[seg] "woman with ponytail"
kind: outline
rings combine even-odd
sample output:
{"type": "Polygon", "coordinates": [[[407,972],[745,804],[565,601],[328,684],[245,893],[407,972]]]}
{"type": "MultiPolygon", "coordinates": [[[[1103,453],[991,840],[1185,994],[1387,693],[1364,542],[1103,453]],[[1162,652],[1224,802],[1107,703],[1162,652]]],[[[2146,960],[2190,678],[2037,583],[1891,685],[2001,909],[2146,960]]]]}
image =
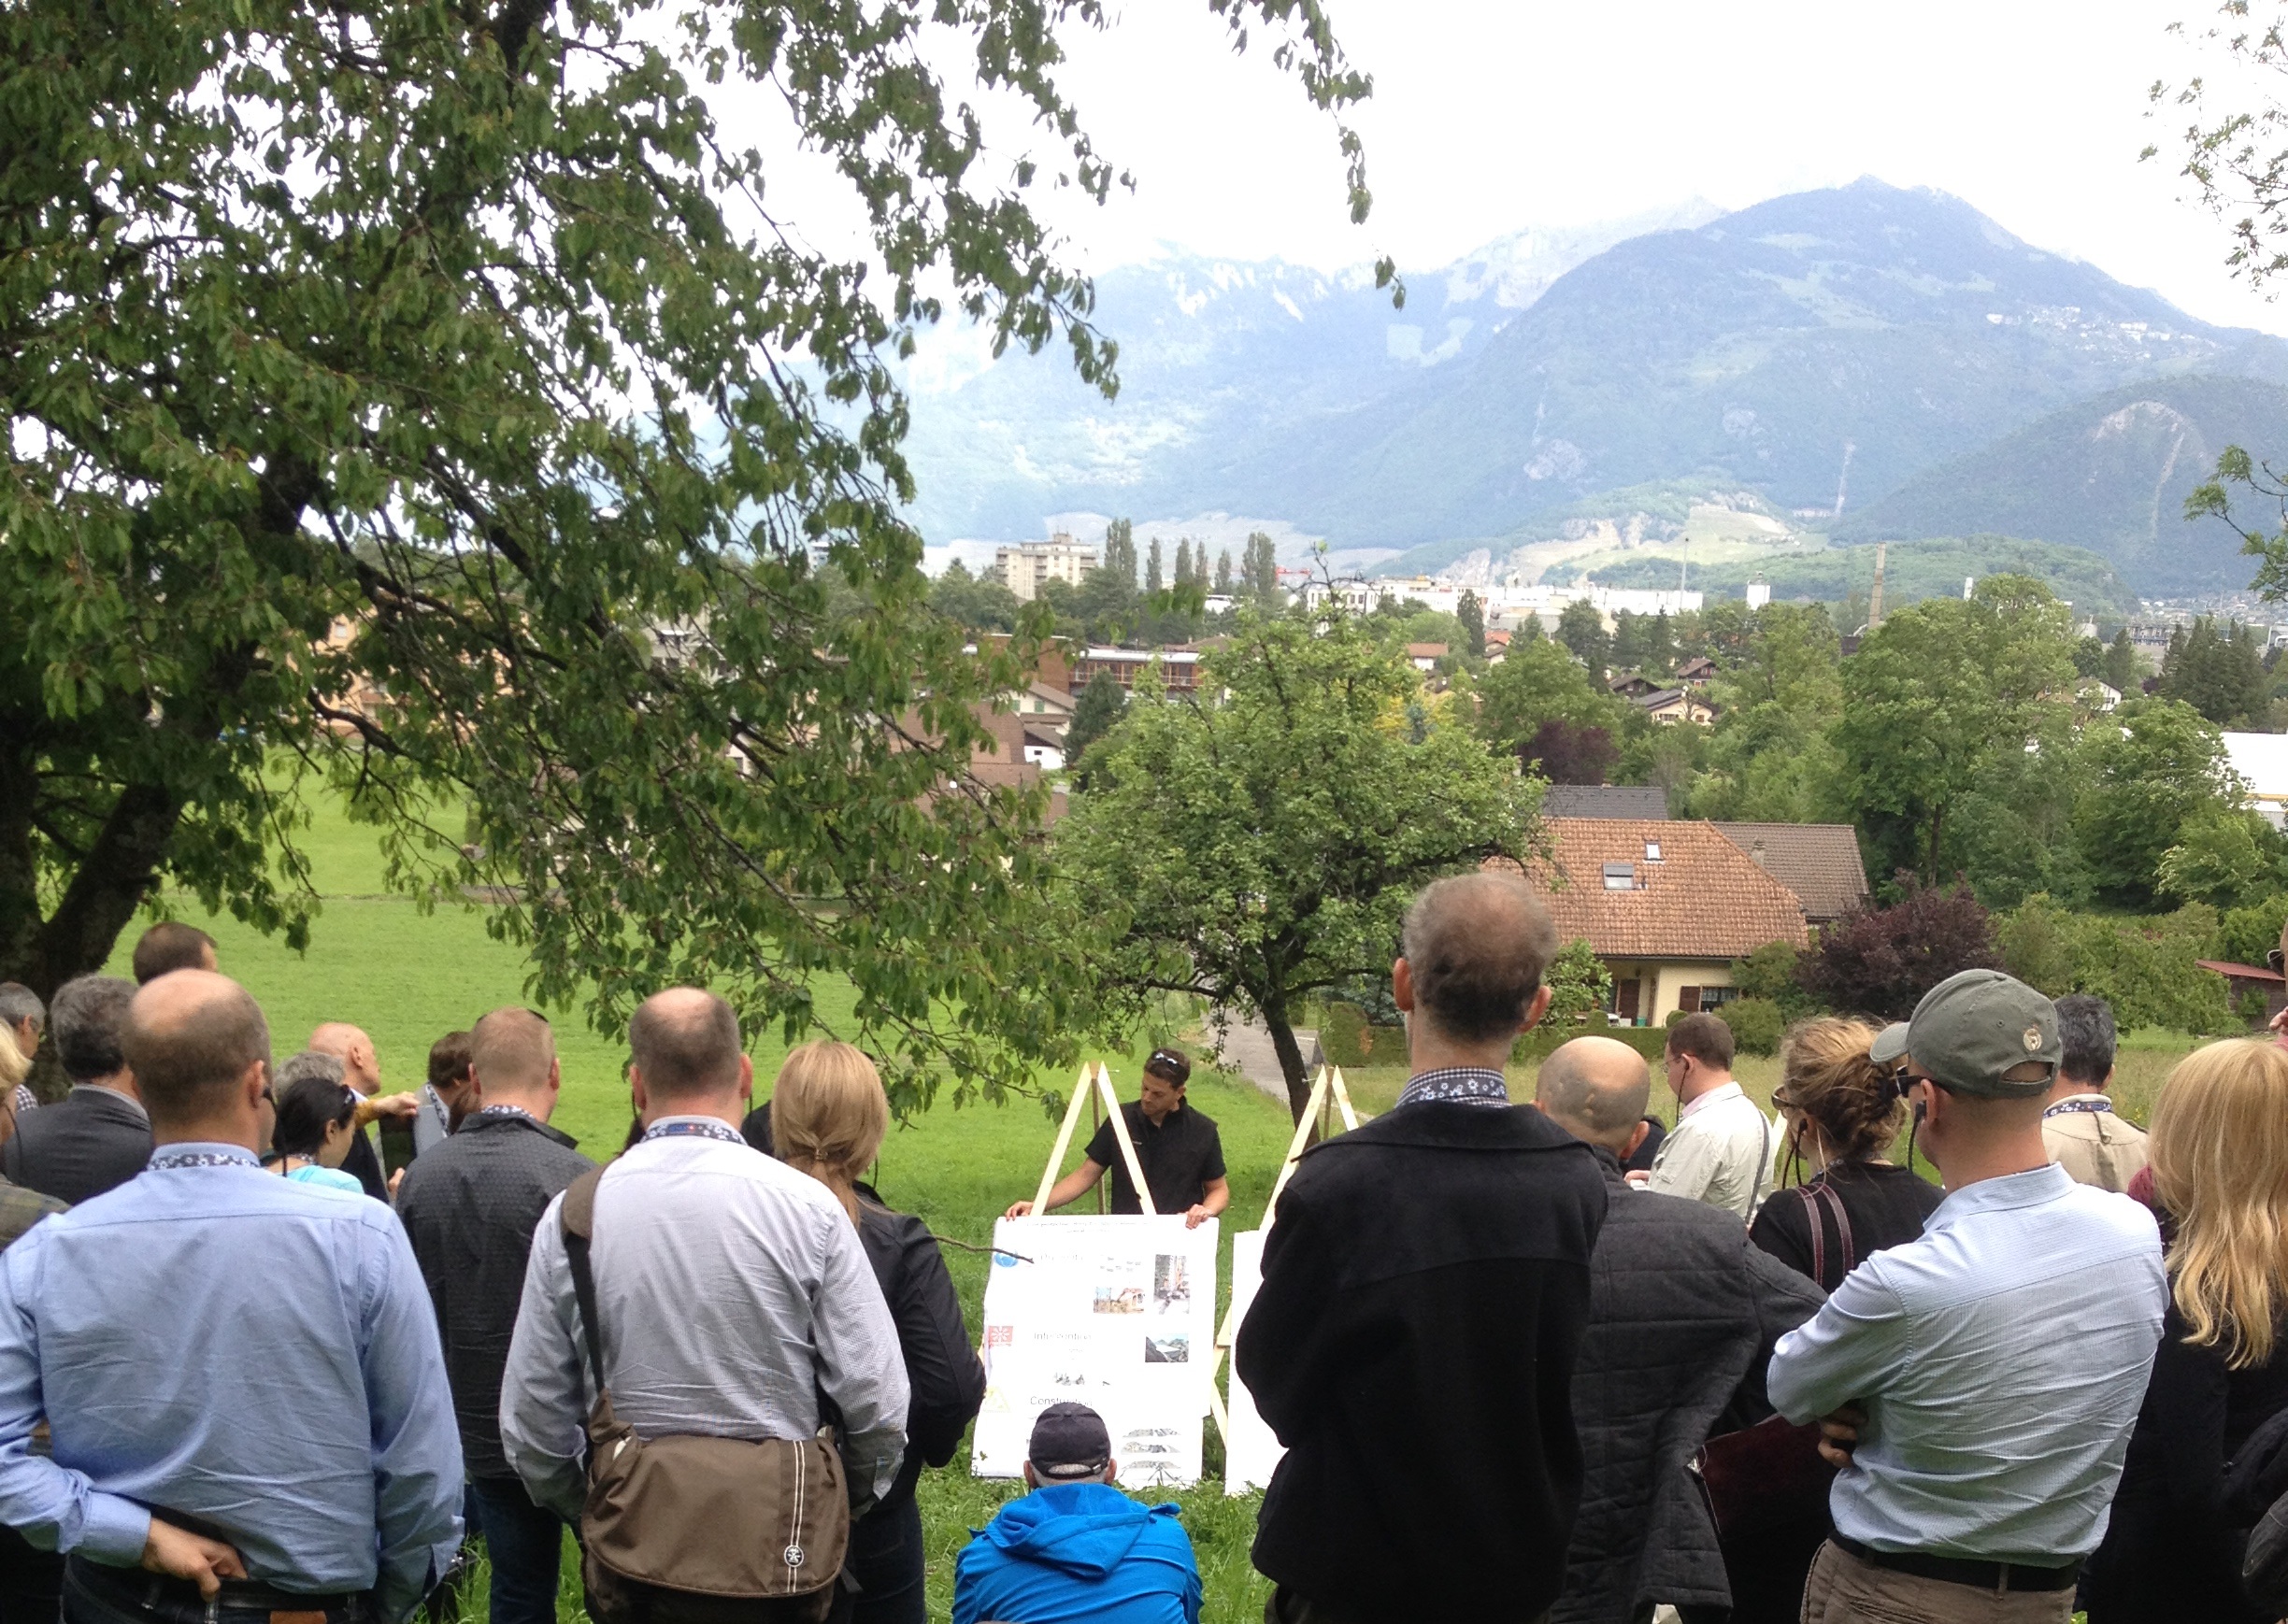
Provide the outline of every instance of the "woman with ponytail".
{"type": "Polygon", "coordinates": [[[844,1586],[838,1591],[834,1619],[864,1624],[922,1624],[925,1617],[923,1531],[913,1491],[922,1467],[947,1464],[983,1399],[984,1375],[937,1242],[921,1219],[891,1211],[864,1178],[886,1135],[890,1109],[875,1066],[862,1051],[848,1044],[819,1040],[793,1049],[780,1068],[768,1106],[768,1133],[778,1159],[826,1185],[851,1217],[897,1327],[910,1387],[907,1455],[891,1490],[851,1530],[844,1586]]]}
{"type": "Polygon", "coordinates": [[[1854,1266],[1875,1251],[1916,1239],[1943,1197],[1938,1187],[1887,1158],[1909,1114],[1896,1076],[1870,1058],[1875,1030],[1855,1020],[1822,1017],[1792,1027],[1782,1045],[1782,1081],[1772,1097],[1783,1118],[1781,1182],[1796,1188],[1778,1191],[1760,1210],[1751,1236],[1764,1250],[1833,1291],[1854,1266]]]}
{"type": "Polygon", "coordinates": [[[2279,1612],[2250,1605],[2238,1583],[2247,1532],[2267,1506],[2238,1503],[2227,1487],[2228,1470],[2260,1427],[2288,1406],[2288,1051],[2267,1040],[2230,1040],[2196,1050],[2174,1068],[2154,1107],[2147,1147],[2161,1215],[2172,1296],[2146,1398],[2132,1437],[2105,1541],[2089,1563],[2083,1589],[2091,1624],[2267,1624],[2279,1612]]]}

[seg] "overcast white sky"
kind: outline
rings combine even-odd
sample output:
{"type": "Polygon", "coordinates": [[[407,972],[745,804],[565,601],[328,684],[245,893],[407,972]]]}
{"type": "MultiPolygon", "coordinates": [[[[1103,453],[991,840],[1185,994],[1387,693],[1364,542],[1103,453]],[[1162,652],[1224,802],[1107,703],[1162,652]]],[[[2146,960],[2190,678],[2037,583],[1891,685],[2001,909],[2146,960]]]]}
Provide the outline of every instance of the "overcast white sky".
{"type": "Polygon", "coordinates": [[[1345,265],[1388,251],[1421,275],[1508,231],[1614,218],[1702,195],[1726,207],[1866,175],[1959,194],[2036,245],[2072,253],[2208,319],[2288,333],[2288,309],[2245,292],[2223,269],[2228,245],[2219,222],[2181,195],[2174,155],[2181,114],[2147,118],[2149,85],[2218,68],[2217,58],[2164,31],[2172,20],[2205,29],[2214,12],[2198,0],[1924,0],[1913,7],[1869,7],[1826,0],[1634,0],[1623,5],[1546,0],[1327,0],[1351,58],[1376,76],[1376,98],[1360,113],[1376,207],[1365,228],[1348,224],[1332,128],[1272,66],[1262,44],[1235,62],[1203,0],[1126,0],[1109,35],[1078,39],[1065,80],[1101,150],[1135,169],[1139,190],[1099,209],[1058,209],[1084,264],[1096,270],[1148,256],[1162,243],[1207,253],[1345,265]],[[2149,140],[2162,156],[2138,163],[2149,140]]]}

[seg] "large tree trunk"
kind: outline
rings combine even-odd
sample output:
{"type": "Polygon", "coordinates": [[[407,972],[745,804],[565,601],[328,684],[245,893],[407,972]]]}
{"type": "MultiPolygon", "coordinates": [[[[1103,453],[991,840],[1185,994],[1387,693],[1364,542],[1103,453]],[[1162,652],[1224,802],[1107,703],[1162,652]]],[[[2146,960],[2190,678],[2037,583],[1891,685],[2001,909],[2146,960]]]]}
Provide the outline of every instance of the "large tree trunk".
{"type": "Polygon", "coordinates": [[[1292,1120],[1300,1121],[1308,1106],[1311,1085],[1306,1067],[1306,1061],[1282,1001],[1275,1005],[1262,1006],[1262,1016],[1279,1059],[1290,1103],[1292,1120]]]}

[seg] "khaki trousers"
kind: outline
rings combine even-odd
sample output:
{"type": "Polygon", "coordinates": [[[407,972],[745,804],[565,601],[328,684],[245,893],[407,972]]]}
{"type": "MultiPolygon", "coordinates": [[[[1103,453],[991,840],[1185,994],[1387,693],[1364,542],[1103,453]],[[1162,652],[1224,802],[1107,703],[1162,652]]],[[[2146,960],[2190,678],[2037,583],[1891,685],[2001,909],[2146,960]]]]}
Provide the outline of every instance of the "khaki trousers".
{"type": "Polygon", "coordinates": [[[1868,1564],[1830,1543],[1822,1546],[1809,1571],[1800,1616],[1801,1624],[2069,1624],[2076,1594],[2072,1587],[2054,1591],[1995,1591],[1904,1574],[1868,1564]]]}

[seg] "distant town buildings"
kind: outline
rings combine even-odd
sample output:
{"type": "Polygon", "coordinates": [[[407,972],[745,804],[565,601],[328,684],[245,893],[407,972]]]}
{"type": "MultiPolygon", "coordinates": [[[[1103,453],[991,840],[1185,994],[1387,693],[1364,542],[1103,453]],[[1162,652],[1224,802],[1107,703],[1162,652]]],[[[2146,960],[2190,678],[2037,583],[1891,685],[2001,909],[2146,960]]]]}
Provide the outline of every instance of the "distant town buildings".
{"type": "Polygon", "coordinates": [[[1515,582],[1469,589],[1453,582],[1420,577],[1311,580],[1303,587],[1306,605],[1315,608],[1331,601],[1357,614],[1370,611],[1385,599],[1394,603],[1417,600],[1432,611],[1456,613],[1463,591],[1474,591],[1488,615],[1559,614],[1572,602],[1587,601],[1608,619],[1623,612],[1645,616],[1676,615],[1704,607],[1704,593],[1691,591],[1606,588],[1584,582],[1563,586],[1515,582]]]}
{"type": "Polygon", "coordinates": [[[1077,543],[1069,534],[1058,532],[1046,543],[1029,543],[995,548],[994,570],[1019,602],[1032,602],[1045,582],[1056,578],[1078,588],[1084,574],[1098,563],[1097,548],[1077,543]]]}
{"type": "Polygon", "coordinates": [[[1098,676],[1108,676],[1124,690],[1132,690],[1143,670],[1156,662],[1161,666],[1161,680],[1167,691],[1190,693],[1197,689],[1200,656],[1198,649],[1178,648],[1152,649],[1109,647],[1090,647],[1075,655],[1072,664],[1071,693],[1081,694],[1098,676]]]}

